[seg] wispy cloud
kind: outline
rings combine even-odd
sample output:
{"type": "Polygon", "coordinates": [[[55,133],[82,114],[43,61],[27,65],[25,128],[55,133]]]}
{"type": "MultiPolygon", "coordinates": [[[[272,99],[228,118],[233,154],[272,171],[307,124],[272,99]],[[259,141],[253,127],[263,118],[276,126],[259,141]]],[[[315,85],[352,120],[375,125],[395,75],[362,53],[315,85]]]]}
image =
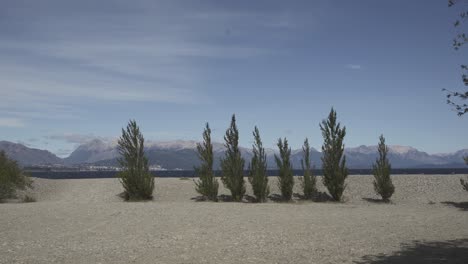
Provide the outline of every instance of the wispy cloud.
{"type": "Polygon", "coordinates": [[[286,14],[253,12],[249,10],[228,8],[224,6],[181,5],[171,1],[144,1],[136,3],[119,2],[111,7],[104,3],[88,5],[65,5],[57,0],[49,5],[40,5],[15,3],[10,13],[3,14],[6,24],[0,26],[0,97],[9,99],[7,104],[0,106],[2,111],[9,111],[11,115],[17,118],[27,117],[32,119],[51,118],[69,119],[78,116],[79,107],[73,107],[76,101],[89,99],[101,102],[158,102],[178,104],[205,103],[211,101],[211,94],[205,92],[206,80],[211,78],[210,62],[222,60],[247,60],[280,52],[281,40],[288,41],[282,33],[285,29],[292,30],[296,27],[295,17],[286,14]],[[257,32],[268,32],[268,38],[263,39],[257,32]],[[64,104],[72,109],[56,109],[64,104]],[[18,17],[29,17],[26,22],[18,20],[18,17]]]}
{"type": "Polygon", "coordinates": [[[24,127],[25,125],[25,123],[23,121],[23,120],[16,118],[4,118],[0,117],[0,127],[8,127],[13,128],[24,127]]]}
{"type": "Polygon", "coordinates": [[[105,138],[99,137],[92,134],[85,134],[69,133],[65,133],[63,134],[45,136],[46,139],[51,140],[56,140],[63,141],[67,143],[77,144],[81,144],[86,143],[95,139],[107,140],[105,138]]]}
{"type": "Polygon", "coordinates": [[[64,148],[66,149],[61,148],[54,151],[54,154],[60,157],[65,158],[63,157],[68,157],[73,151],[73,149],[64,148]]]}
{"type": "Polygon", "coordinates": [[[361,70],[362,66],[361,68],[361,65],[357,64],[349,64],[345,65],[345,69],[346,68],[354,70],[361,70]]]}

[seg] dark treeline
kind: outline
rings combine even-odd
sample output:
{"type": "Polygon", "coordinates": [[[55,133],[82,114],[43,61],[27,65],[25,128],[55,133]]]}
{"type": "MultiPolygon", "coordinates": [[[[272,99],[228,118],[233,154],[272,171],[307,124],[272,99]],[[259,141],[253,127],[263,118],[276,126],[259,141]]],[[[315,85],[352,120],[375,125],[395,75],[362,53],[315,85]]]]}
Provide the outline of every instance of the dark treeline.
{"type": "MultiPolygon", "coordinates": [[[[116,171],[45,171],[34,170],[36,171],[26,171],[30,176],[38,178],[57,179],[76,179],[99,178],[116,178],[116,171]]],[[[391,169],[392,175],[413,174],[428,174],[426,175],[435,174],[449,175],[452,174],[468,174],[468,168],[411,168],[405,169],[401,168],[391,169]]],[[[196,178],[195,171],[191,170],[169,170],[165,171],[151,171],[150,173],[154,176],[164,178],[180,178],[185,177],[196,178]]],[[[367,175],[372,176],[372,169],[349,169],[350,178],[354,175],[367,175]]],[[[267,170],[267,176],[278,176],[278,170],[267,170]]],[[[296,176],[302,176],[303,172],[301,169],[294,169],[292,173],[296,176]]],[[[322,176],[323,174],[322,170],[314,169],[316,170],[312,170],[314,175],[322,176]]],[[[213,171],[217,177],[221,176],[221,171],[213,171]]],[[[248,170],[243,173],[247,175],[248,170]]]]}

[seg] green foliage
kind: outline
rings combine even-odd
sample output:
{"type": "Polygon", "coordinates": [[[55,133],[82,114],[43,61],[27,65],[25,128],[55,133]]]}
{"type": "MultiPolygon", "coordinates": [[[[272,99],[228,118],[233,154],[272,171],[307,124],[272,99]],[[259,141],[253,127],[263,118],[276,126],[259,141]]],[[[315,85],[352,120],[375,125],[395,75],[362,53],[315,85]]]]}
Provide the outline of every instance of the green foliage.
{"type": "Polygon", "coordinates": [[[283,142],[281,138],[280,138],[277,145],[279,149],[280,154],[279,158],[275,153],[275,160],[279,169],[279,173],[278,186],[281,192],[282,198],[287,201],[291,200],[293,192],[294,183],[294,179],[293,175],[292,166],[290,159],[291,153],[291,149],[288,145],[288,141],[285,137],[283,142]]]}
{"type": "MultiPolygon", "coordinates": [[[[460,182],[463,187],[464,190],[467,191],[468,191],[468,179],[466,182],[462,179],[460,179],[460,182]]],[[[468,166],[468,156],[466,156],[467,157],[464,157],[465,162],[468,166]]]]}
{"type": "Polygon", "coordinates": [[[313,197],[314,193],[316,193],[316,178],[313,174],[311,170],[310,153],[310,147],[307,137],[304,142],[304,144],[302,148],[303,152],[303,159],[301,160],[301,164],[303,172],[303,177],[299,179],[301,179],[301,186],[303,190],[304,196],[305,198],[309,199],[313,197]]]}
{"type": "Polygon", "coordinates": [[[28,176],[24,174],[20,167],[18,165],[16,161],[9,159],[4,151],[0,151],[0,201],[10,198],[14,198],[16,193],[16,189],[25,189],[32,186],[32,180],[28,176]]]}
{"type": "Polygon", "coordinates": [[[27,195],[25,195],[22,201],[24,202],[22,203],[27,203],[36,202],[36,199],[34,197],[27,195]]]}
{"type": "Polygon", "coordinates": [[[255,195],[257,202],[265,202],[269,194],[269,190],[267,174],[267,168],[266,155],[260,136],[259,131],[257,127],[254,128],[253,134],[255,141],[253,148],[253,156],[250,163],[249,168],[249,182],[251,183],[254,195],[255,195]]]}
{"type": "MultiPolygon", "coordinates": [[[[456,4],[463,1],[448,0],[448,6],[453,8],[457,7],[461,7],[458,13],[458,18],[454,22],[454,27],[458,30],[453,40],[452,45],[455,50],[459,50],[463,46],[468,43],[468,35],[463,31],[466,30],[466,25],[465,23],[468,17],[468,12],[466,9],[466,5],[456,4]]],[[[454,92],[447,89],[442,89],[447,92],[446,96],[447,100],[447,104],[452,106],[459,116],[461,116],[468,113],[468,103],[466,103],[468,96],[468,90],[462,91],[456,91],[454,92]]],[[[462,64],[460,67],[462,71],[462,82],[466,89],[468,85],[468,65],[462,64]]],[[[468,2],[464,1],[462,2],[465,4],[468,2]]]]}
{"type": "Polygon", "coordinates": [[[126,130],[122,129],[122,135],[118,141],[118,150],[120,155],[119,162],[124,171],[117,174],[124,189],[124,193],[123,197],[127,200],[150,200],[153,198],[154,182],[154,178],[149,171],[148,160],[145,155],[144,150],[144,138],[139,128],[134,120],[130,120],[127,126],[126,130]]]}
{"type": "Polygon", "coordinates": [[[322,157],[323,179],[323,183],[326,187],[334,200],[341,201],[343,193],[346,187],[345,181],[348,175],[348,170],[346,167],[346,158],[344,155],[344,146],[343,141],[346,134],[346,127],[341,128],[339,123],[337,123],[337,118],[336,111],[332,108],[327,120],[323,120],[320,126],[324,142],[322,148],[322,157]]]}
{"type": "Polygon", "coordinates": [[[217,198],[219,185],[214,175],[213,168],[213,147],[211,141],[211,130],[208,123],[206,123],[206,127],[203,133],[203,137],[204,141],[203,144],[198,143],[197,146],[198,155],[201,161],[200,167],[195,168],[196,173],[199,177],[199,180],[195,182],[197,192],[207,199],[214,201],[217,201],[217,198]]]}
{"type": "Polygon", "coordinates": [[[243,176],[244,164],[244,160],[241,156],[240,150],[238,146],[239,134],[236,124],[235,114],[233,115],[231,120],[231,124],[229,128],[228,128],[224,137],[226,150],[225,157],[221,159],[222,176],[221,178],[223,183],[225,187],[231,191],[231,194],[234,201],[241,201],[244,195],[246,190],[243,176]]]}
{"type": "Polygon", "coordinates": [[[387,157],[388,148],[385,144],[385,139],[382,134],[380,137],[380,141],[378,145],[379,158],[377,158],[376,162],[373,166],[374,182],[373,181],[374,188],[377,194],[378,194],[382,197],[383,201],[388,202],[393,193],[395,189],[390,176],[391,169],[391,165],[387,157]]]}
{"type": "Polygon", "coordinates": [[[468,179],[466,182],[462,179],[460,179],[460,182],[462,186],[465,191],[468,191],[468,179]]]}

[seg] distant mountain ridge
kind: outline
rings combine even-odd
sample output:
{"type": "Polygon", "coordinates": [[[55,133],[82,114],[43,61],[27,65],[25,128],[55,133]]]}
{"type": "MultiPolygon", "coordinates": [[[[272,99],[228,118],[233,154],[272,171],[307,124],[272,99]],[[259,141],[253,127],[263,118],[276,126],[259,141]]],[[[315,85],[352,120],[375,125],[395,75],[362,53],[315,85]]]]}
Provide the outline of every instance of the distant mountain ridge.
{"type": "MultiPolygon", "coordinates": [[[[20,144],[0,140],[0,150],[5,150],[8,155],[23,165],[55,164],[72,165],[84,164],[95,165],[117,166],[118,151],[116,142],[107,142],[98,138],[81,145],[66,158],[62,159],[49,152],[44,150],[32,149],[20,144]]],[[[197,141],[176,140],[163,142],[146,141],[146,154],[151,165],[158,165],[166,169],[179,169],[190,170],[199,164],[196,148],[197,141]]],[[[393,168],[449,168],[466,167],[463,160],[463,156],[468,156],[468,149],[463,149],[453,153],[441,154],[429,154],[408,146],[389,145],[389,158],[393,168]]],[[[377,157],[377,146],[361,146],[345,149],[348,168],[370,168],[377,157]]],[[[220,169],[220,160],[223,156],[225,148],[222,143],[214,142],[214,169],[220,169]]],[[[291,155],[292,164],[295,169],[301,169],[302,149],[294,149],[291,155]]],[[[321,152],[311,148],[311,163],[317,168],[321,168],[321,152]]],[[[274,155],[278,151],[273,149],[266,149],[268,166],[271,169],[276,169],[276,164],[274,160],[274,155]]],[[[241,153],[246,162],[246,168],[252,156],[251,148],[240,147],[241,153]]]]}
{"type": "Polygon", "coordinates": [[[4,141],[0,141],[0,150],[2,150],[12,159],[17,161],[21,165],[26,165],[49,164],[61,164],[63,163],[62,159],[58,157],[54,154],[46,150],[43,150],[32,148],[27,147],[21,144],[4,141]]]}

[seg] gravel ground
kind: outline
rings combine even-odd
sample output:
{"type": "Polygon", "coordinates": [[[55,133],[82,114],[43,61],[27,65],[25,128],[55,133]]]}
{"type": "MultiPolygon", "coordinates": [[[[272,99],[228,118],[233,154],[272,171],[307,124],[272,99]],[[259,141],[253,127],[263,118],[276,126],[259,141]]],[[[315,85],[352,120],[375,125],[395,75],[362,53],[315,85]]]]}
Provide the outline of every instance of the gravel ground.
{"type": "MultiPolygon", "coordinates": [[[[373,193],[372,176],[349,176],[344,203],[303,201],[298,199],[288,203],[268,202],[264,204],[221,202],[196,202],[193,181],[174,178],[156,178],[155,200],[150,202],[124,202],[117,196],[122,190],[117,179],[50,180],[35,179],[35,187],[31,194],[38,200],[34,203],[10,203],[0,204],[0,263],[464,263],[468,263],[468,193],[462,189],[459,181],[460,175],[397,175],[393,177],[396,190],[390,205],[377,202],[378,197],[373,193]]],[[[278,193],[274,177],[270,180],[272,193],[278,193]]],[[[324,187],[319,183],[319,191],[325,191],[324,187]]],[[[221,188],[220,194],[230,194],[221,188]]]]}

